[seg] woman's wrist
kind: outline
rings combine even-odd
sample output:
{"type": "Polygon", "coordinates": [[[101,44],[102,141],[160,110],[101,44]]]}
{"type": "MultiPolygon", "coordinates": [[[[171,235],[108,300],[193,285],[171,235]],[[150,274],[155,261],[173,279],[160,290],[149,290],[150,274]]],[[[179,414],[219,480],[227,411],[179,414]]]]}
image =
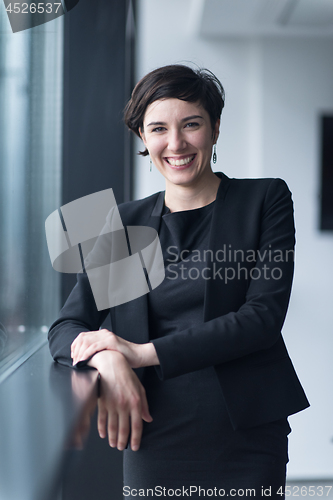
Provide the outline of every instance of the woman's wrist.
{"type": "Polygon", "coordinates": [[[140,346],[140,350],[141,358],[140,367],[159,365],[160,364],[156,351],[155,347],[153,343],[149,342],[150,343],[141,344],[140,346]]]}
{"type": "Polygon", "coordinates": [[[136,368],[149,366],[160,365],[159,361],[154,344],[149,342],[144,344],[133,344],[132,347],[136,351],[135,356],[136,360],[133,364],[133,359],[127,359],[126,354],[119,351],[115,350],[106,349],[98,352],[89,360],[87,364],[95,368],[100,371],[105,366],[109,365],[113,361],[120,361],[126,360],[131,366],[136,368]]]}
{"type": "Polygon", "coordinates": [[[126,359],[124,355],[118,351],[108,350],[102,350],[93,355],[91,359],[89,360],[87,364],[92,367],[96,368],[99,372],[100,371],[106,366],[110,365],[110,361],[122,360],[122,361],[126,359]]]}

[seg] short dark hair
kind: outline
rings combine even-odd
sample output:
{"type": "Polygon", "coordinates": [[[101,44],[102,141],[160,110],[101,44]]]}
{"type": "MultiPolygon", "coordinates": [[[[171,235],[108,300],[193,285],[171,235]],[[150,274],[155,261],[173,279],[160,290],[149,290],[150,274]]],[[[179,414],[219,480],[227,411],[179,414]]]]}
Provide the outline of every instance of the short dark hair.
{"type": "MultiPolygon", "coordinates": [[[[138,82],[133,91],[131,97],[124,110],[124,120],[127,127],[140,137],[139,129],[143,130],[143,120],[147,107],[153,102],[160,99],[175,98],[186,101],[193,102],[199,102],[202,107],[208,112],[213,130],[217,121],[220,117],[224,106],[225,94],[222,84],[212,72],[204,68],[193,69],[184,65],[176,64],[158,68],[149,73],[138,82]]],[[[147,149],[138,153],[144,156],[149,154],[147,149]]]]}

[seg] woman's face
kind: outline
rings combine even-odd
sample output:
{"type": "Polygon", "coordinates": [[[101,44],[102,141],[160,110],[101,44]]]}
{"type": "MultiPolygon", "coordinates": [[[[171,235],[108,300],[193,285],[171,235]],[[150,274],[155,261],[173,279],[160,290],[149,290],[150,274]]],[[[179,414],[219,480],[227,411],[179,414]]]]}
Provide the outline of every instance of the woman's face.
{"type": "Polygon", "coordinates": [[[155,101],[147,107],[143,123],[143,129],[140,134],[154,164],[166,179],[167,186],[176,185],[193,186],[205,178],[211,171],[210,161],[212,152],[212,146],[216,142],[219,132],[219,119],[213,132],[211,125],[209,114],[200,104],[184,101],[174,98],[155,101]]]}

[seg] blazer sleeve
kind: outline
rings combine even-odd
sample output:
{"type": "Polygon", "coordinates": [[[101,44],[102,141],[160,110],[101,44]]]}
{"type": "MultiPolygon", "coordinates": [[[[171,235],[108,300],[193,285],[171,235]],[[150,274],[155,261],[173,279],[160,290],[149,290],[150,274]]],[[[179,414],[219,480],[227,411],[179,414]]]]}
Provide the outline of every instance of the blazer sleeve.
{"type": "MultiPolygon", "coordinates": [[[[110,312],[109,308],[98,310],[96,304],[89,281],[86,269],[101,266],[108,264],[112,261],[111,257],[114,228],[114,220],[119,221],[113,217],[114,211],[112,208],[108,215],[100,237],[97,238],[91,251],[89,246],[84,250],[85,258],[85,268],[82,272],[77,274],[77,282],[61,311],[57,320],[51,325],[48,336],[50,351],[55,361],[68,366],[72,366],[71,349],[71,344],[81,332],[85,332],[98,330],[110,312]]],[[[119,245],[115,248],[114,259],[116,260],[123,251],[123,245],[119,245]]],[[[87,364],[90,358],[76,364],[74,368],[86,368],[90,369],[87,364]]],[[[117,225],[116,230],[120,227],[117,225]]]]}
{"type": "MultiPolygon", "coordinates": [[[[85,332],[98,330],[106,318],[109,313],[109,309],[98,311],[95,302],[86,272],[77,275],[77,282],[60,313],[59,318],[51,325],[48,336],[50,352],[55,361],[68,366],[72,367],[71,348],[71,344],[81,332],[85,332]]],[[[75,368],[88,368],[87,363],[88,359],[75,365],[75,368]]]]}
{"type": "MultiPolygon", "coordinates": [[[[214,318],[199,325],[152,341],[155,347],[160,363],[155,369],[162,380],[181,375],[189,372],[230,361],[270,347],[278,341],[288,307],[293,275],[295,234],[291,194],[285,182],[280,179],[273,179],[268,185],[260,213],[257,218],[260,237],[256,255],[260,256],[254,264],[260,272],[253,271],[243,303],[237,310],[214,318]],[[266,279],[264,271],[266,268],[266,279]]],[[[216,301],[224,299],[221,297],[215,297],[216,301]]],[[[240,199],[238,204],[243,204],[244,200],[240,199]]],[[[252,210],[249,206],[244,211],[252,210]]]]}

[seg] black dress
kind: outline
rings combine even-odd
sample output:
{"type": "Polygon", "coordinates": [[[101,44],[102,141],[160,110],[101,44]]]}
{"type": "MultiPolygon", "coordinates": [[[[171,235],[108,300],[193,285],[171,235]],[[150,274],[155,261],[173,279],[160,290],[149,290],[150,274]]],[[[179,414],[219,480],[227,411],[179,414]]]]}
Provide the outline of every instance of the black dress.
{"type": "MultiPolygon", "coordinates": [[[[283,498],[286,464],[288,460],[287,449],[287,438],[290,428],[286,419],[243,430],[233,430],[218,379],[213,366],[163,381],[158,377],[158,368],[146,367],[143,381],[153,422],[145,423],[140,450],[136,452],[126,449],[124,453],[124,494],[126,498],[142,497],[154,498],[176,496],[180,498],[193,498],[231,496],[238,498],[245,496],[283,498]],[[244,493],[251,488],[252,493],[244,493]]],[[[202,208],[172,213],[164,206],[159,235],[163,251],[166,274],[164,282],[148,295],[150,340],[169,335],[203,322],[204,289],[206,276],[205,271],[209,257],[208,242],[213,203],[202,208]]]]}

